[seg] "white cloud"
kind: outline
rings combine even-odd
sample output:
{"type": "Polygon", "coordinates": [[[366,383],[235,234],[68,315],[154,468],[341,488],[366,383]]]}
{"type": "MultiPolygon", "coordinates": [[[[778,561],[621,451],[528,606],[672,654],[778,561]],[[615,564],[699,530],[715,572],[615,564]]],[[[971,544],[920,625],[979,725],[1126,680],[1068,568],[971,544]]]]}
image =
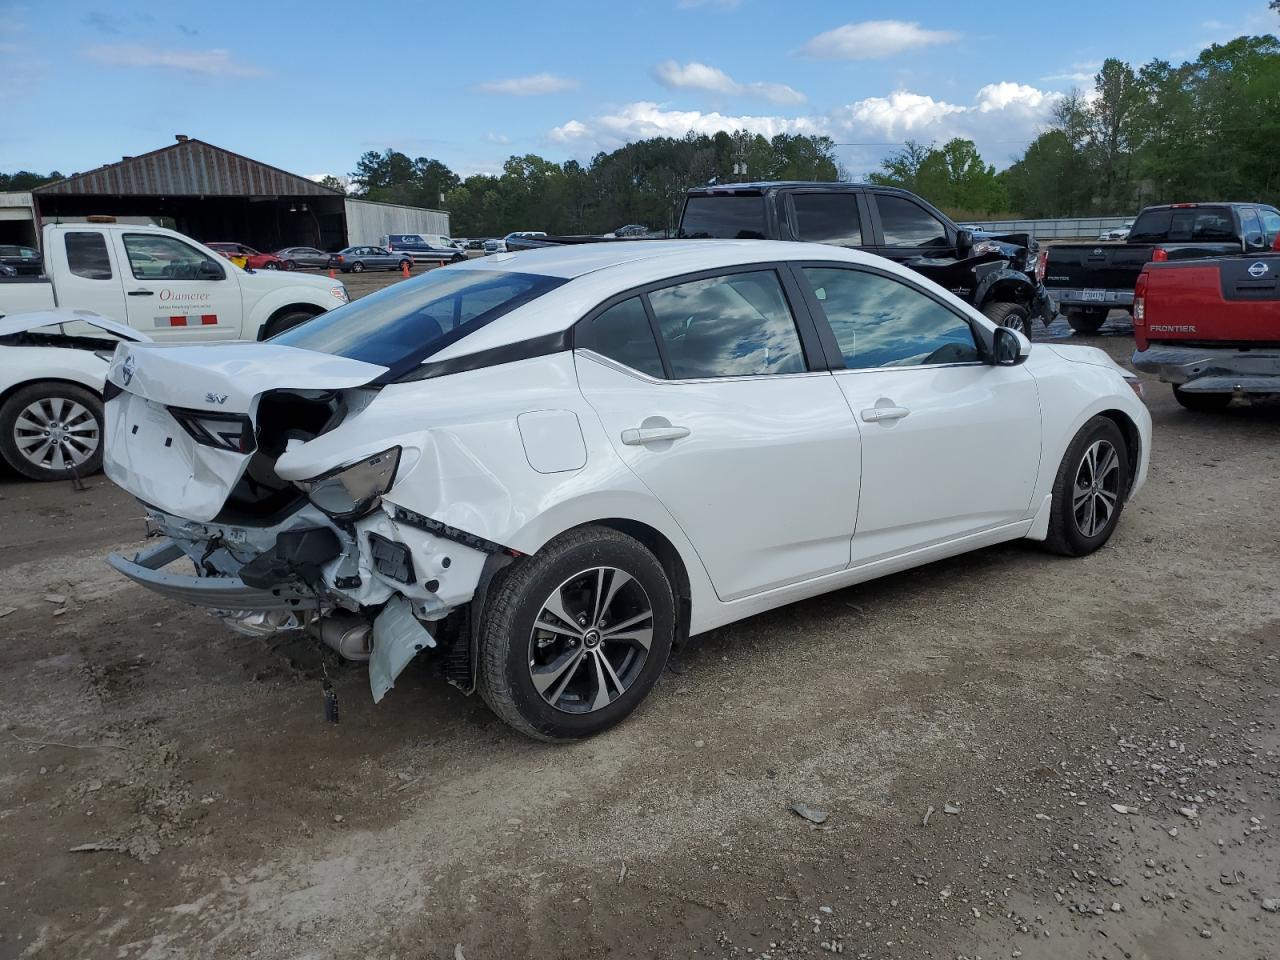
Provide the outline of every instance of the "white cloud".
{"type": "Polygon", "coordinates": [[[673,110],[647,100],[628,104],[615,111],[583,120],[573,119],[549,131],[549,139],[579,153],[613,149],[629,141],[656,136],[680,137],[689,132],[712,134],[721,131],[746,130],[769,137],[779,133],[825,135],[850,146],[837,149],[844,161],[873,168],[892,147],[907,140],[942,143],[954,137],[972,138],[988,161],[1002,167],[1041,131],[1061,93],[1043,91],[1026,84],[1004,81],[982,86],[967,105],[904,90],[852,102],[823,115],[729,115],[713,112],[673,110]]]}
{"type": "Polygon", "coordinates": [[[799,51],[801,55],[818,59],[836,59],[853,60],[886,58],[908,50],[952,42],[958,38],[957,34],[947,31],[924,29],[919,23],[894,20],[879,20],[846,24],[811,38],[799,51]]]}
{"type": "Polygon", "coordinates": [[[536,74],[482,83],[476,89],[483,93],[514,96],[534,96],[550,94],[575,89],[578,85],[578,80],[545,72],[536,74]]]}
{"type": "Polygon", "coordinates": [[[698,62],[681,64],[673,60],[665,60],[655,65],[652,72],[655,80],[667,87],[678,89],[694,89],[730,95],[759,97],[780,104],[795,104],[805,102],[806,96],[788,85],[763,82],[740,83],[721,70],[698,62]]]}
{"type": "Polygon", "coordinates": [[[1082,89],[1093,88],[1095,76],[1102,66],[1102,61],[1084,61],[1072,63],[1069,69],[1053,74],[1042,77],[1041,82],[1067,82],[1082,89]]]}
{"type": "Polygon", "coordinates": [[[490,132],[485,135],[485,140],[490,143],[501,145],[505,145],[510,143],[510,138],[503,134],[492,132],[490,132]]]}
{"type": "Polygon", "coordinates": [[[218,48],[199,50],[168,49],[137,44],[122,43],[97,45],[87,49],[84,53],[87,58],[101,63],[118,66],[170,69],[210,76],[235,77],[254,77],[263,75],[265,71],[259,67],[234,61],[229,50],[218,48]]]}
{"type": "Polygon", "coordinates": [[[816,134],[823,132],[821,121],[806,117],[791,118],[772,116],[728,116],[717,112],[683,111],[667,110],[655,102],[642,101],[625,105],[614,113],[595,117],[585,123],[576,119],[552,129],[549,135],[552,140],[560,143],[612,148],[633,140],[660,136],[679,137],[689,132],[711,134],[721,131],[745,130],[771,137],[779,133],[795,133],[816,134]]]}

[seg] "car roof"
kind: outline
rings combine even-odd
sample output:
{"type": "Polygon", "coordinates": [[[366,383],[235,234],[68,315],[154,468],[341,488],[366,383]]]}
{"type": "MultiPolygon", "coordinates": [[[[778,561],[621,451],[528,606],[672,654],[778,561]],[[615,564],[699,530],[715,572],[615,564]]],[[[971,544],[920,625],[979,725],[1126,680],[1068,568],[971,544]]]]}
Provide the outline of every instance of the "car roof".
{"type": "Polygon", "coordinates": [[[707,240],[634,240],[550,246],[469,260],[443,268],[450,271],[466,270],[497,273],[523,273],[554,277],[568,281],[442,349],[428,359],[443,360],[563,331],[603,301],[634,288],[702,271],[794,260],[815,260],[877,266],[880,270],[907,277],[915,283],[927,286],[972,314],[962,301],[906,268],[863,251],[826,244],[760,240],[707,240]]]}

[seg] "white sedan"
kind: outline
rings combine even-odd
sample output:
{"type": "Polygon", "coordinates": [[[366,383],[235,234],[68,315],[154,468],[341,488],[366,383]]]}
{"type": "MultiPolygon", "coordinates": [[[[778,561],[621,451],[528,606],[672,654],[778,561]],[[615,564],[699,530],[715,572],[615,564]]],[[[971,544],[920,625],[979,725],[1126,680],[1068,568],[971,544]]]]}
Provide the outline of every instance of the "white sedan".
{"type": "Polygon", "coordinates": [[[1089,347],[1029,343],[927,280],[882,258],[831,246],[757,241],[640,241],[552,248],[474,260],[388,288],[261,343],[120,346],[108,376],[107,475],[140,499],[162,540],[132,558],[110,558],[127,577],[168,596],[208,607],[242,632],[306,629],[350,658],[367,659],[375,700],[419,651],[441,655],[450,682],[481,695],[499,716],[528,735],[553,740],[587,737],[620,722],[650,693],[675,642],[772,608],[991,544],[1025,537],[1071,557],[1104,545],[1147,472],[1152,423],[1133,383],[1105,353],[1089,347]],[[191,576],[162,569],[185,554],[196,566],[191,576]]]}

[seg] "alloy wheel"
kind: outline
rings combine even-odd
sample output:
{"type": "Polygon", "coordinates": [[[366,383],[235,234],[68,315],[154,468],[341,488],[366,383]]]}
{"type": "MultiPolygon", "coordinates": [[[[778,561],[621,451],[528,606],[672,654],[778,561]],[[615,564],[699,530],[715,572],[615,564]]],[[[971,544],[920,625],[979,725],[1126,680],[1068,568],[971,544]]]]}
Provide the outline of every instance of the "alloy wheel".
{"type": "Polygon", "coordinates": [[[14,425],[14,441],[20,453],[32,464],[40,468],[59,471],[82,466],[93,457],[100,443],[100,425],[92,412],[81,404],[68,398],[55,396],[38,400],[25,407],[19,414],[14,425]]]}
{"type": "Polygon", "coordinates": [[[1085,537],[1094,537],[1104,531],[1115,513],[1120,497],[1120,459],[1113,445],[1106,440],[1098,440],[1088,447],[1078,467],[1073,488],[1073,514],[1078,531],[1085,537]]]}
{"type": "Polygon", "coordinates": [[[542,604],[531,632],[529,647],[529,668],[532,684],[544,701],[556,709],[568,713],[592,713],[613,703],[634,683],[643,670],[653,639],[653,609],[646,591],[634,577],[615,567],[597,567],[582,571],[560,584],[542,604]]]}

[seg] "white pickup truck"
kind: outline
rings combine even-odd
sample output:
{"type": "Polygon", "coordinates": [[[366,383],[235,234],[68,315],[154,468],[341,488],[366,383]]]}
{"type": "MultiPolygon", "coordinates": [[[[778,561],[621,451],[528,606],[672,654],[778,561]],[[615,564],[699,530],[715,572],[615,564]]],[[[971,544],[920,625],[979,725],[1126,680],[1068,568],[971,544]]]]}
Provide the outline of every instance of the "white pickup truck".
{"type": "Polygon", "coordinates": [[[47,224],[43,229],[44,276],[0,279],[0,317],[59,308],[89,310],[139,330],[159,342],[263,339],[348,301],[347,289],[337,280],[280,271],[247,271],[186,236],[163,228],[112,223],[47,224]]]}
{"type": "Polygon", "coordinates": [[[190,238],[164,228],[110,223],[73,223],[43,227],[44,276],[0,278],[0,460],[31,479],[52,480],[95,472],[101,465],[102,399],[105,369],[115,337],[127,336],[130,328],[143,339],[174,343],[220,340],[261,340],[348,301],[347,291],[339,281],[292,272],[243,270],[190,238]]]}

